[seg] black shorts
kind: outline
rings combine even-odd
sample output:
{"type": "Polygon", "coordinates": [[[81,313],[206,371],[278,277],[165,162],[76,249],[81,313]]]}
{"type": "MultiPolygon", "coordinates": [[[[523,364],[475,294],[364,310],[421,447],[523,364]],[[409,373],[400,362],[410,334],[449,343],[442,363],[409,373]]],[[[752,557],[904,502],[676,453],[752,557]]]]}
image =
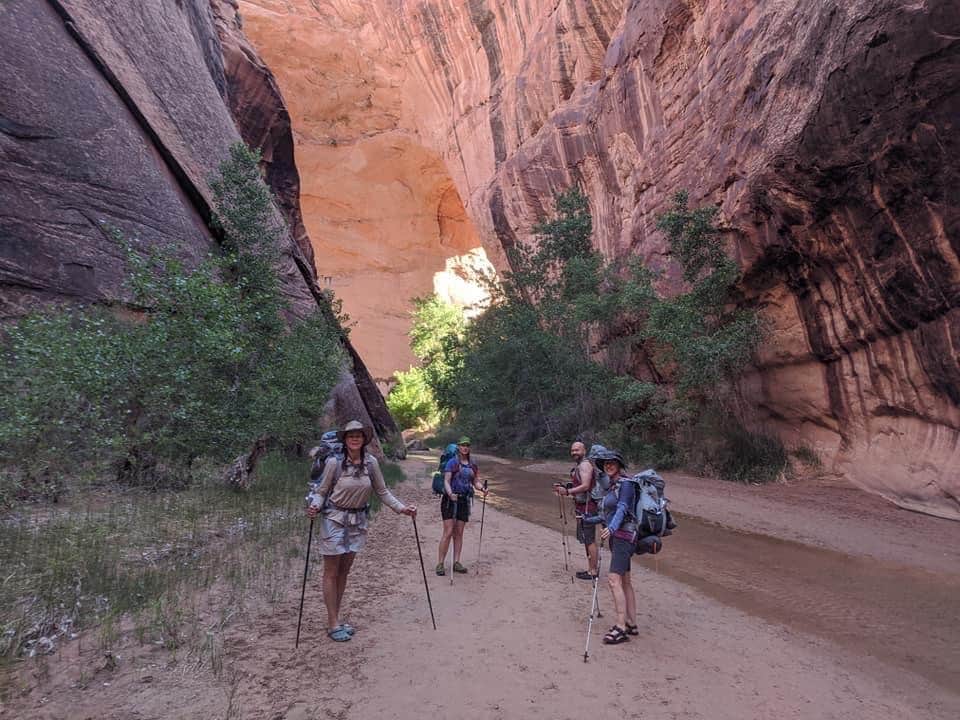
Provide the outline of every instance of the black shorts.
{"type": "Polygon", "coordinates": [[[629,572],[631,568],[631,559],[634,552],[634,543],[628,540],[613,536],[612,535],[609,539],[611,557],[609,571],[612,574],[622,575],[629,572]]]}
{"type": "Polygon", "coordinates": [[[471,498],[464,496],[459,496],[458,502],[454,503],[448,496],[444,495],[441,499],[441,516],[443,520],[447,520],[454,519],[454,509],[456,505],[456,521],[468,522],[470,514],[471,498]]]}
{"type": "Polygon", "coordinates": [[[582,544],[588,546],[596,543],[596,524],[585,524],[582,520],[578,520],[576,532],[576,539],[582,544]]]}

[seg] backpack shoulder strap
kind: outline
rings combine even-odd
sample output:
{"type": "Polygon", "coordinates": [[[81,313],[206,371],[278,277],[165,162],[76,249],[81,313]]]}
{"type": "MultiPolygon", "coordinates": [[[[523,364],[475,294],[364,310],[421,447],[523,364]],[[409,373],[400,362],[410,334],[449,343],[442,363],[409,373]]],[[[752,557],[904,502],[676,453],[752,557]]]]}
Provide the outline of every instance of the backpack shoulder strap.
{"type": "Polygon", "coordinates": [[[330,500],[342,472],[342,459],[338,458],[334,455],[332,455],[327,458],[326,464],[333,460],[334,462],[334,469],[330,487],[324,499],[324,508],[330,500]]]}
{"type": "Polygon", "coordinates": [[[629,476],[620,476],[618,479],[618,483],[630,483],[634,485],[634,497],[632,507],[628,506],[627,511],[630,517],[635,520],[639,520],[638,514],[636,510],[636,506],[640,499],[642,491],[641,484],[635,477],[629,476]]]}

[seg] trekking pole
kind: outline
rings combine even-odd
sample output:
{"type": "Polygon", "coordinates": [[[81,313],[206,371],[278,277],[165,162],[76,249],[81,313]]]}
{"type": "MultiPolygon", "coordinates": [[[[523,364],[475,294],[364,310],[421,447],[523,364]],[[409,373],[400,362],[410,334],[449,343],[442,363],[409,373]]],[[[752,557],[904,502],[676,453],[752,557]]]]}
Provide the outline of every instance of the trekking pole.
{"type": "Polygon", "coordinates": [[[455,532],[458,514],[459,494],[457,500],[453,502],[453,522],[454,534],[451,538],[451,557],[450,586],[454,586],[454,577],[455,571],[454,566],[456,562],[455,559],[455,532]]]}
{"type": "MultiPolygon", "coordinates": [[[[564,506],[562,498],[558,494],[558,499],[560,503],[560,512],[562,524],[562,544],[564,552],[565,571],[569,571],[569,562],[570,552],[566,537],[567,520],[564,506]]],[[[571,582],[574,583],[574,578],[571,574],[571,582]]]]}
{"type": "Polygon", "coordinates": [[[564,513],[563,514],[562,500],[559,494],[557,494],[558,500],[559,515],[561,522],[561,544],[564,563],[565,571],[569,571],[567,560],[565,534],[564,513]]]}
{"type": "Polygon", "coordinates": [[[482,504],[481,521],[478,550],[477,561],[479,563],[480,556],[482,548],[482,542],[484,522],[485,509],[486,499],[486,491],[488,486],[486,480],[484,483],[484,487],[485,495],[484,493],[482,504]]]}
{"type": "Polygon", "coordinates": [[[295,648],[298,648],[301,628],[303,608],[304,604],[305,590],[309,565],[310,553],[315,518],[311,516],[309,531],[304,573],[299,613],[297,630],[295,644],[295,648]]]}
{"type": "MultiPolygon", "coordinates": [[[[597,547],[597,569],[595,583],[599,585],[599,579],[601,571],[602,561],[601,552],[603,545],[603,541],[601,540],[597,547]]],[[[603,616],[599,604],[599,594],[596,597],[596,604],[597,618],[602,618],[603,616]]]]}
{"type": "Polygon", "coordinates": [[[588,660],[589,656],[589,646],[592,633],[592,627],[595,616],[594,612],[596,609],[596,618],[601,617],[599,607],[598,596],[600,557],[600,546],[598,546],[598,570],[597,574],[594,578],[593,583],[592,601],[588,624],[588,629],[585,647],[584,658],[585,664],[588,660]]]}
{"type": "Polygon", "coordinates": [[[421,546],[415,516],[413,518],[413,524],[423,578],[432,622],[434,631],[437,629],[428,586],[421,546]]]}

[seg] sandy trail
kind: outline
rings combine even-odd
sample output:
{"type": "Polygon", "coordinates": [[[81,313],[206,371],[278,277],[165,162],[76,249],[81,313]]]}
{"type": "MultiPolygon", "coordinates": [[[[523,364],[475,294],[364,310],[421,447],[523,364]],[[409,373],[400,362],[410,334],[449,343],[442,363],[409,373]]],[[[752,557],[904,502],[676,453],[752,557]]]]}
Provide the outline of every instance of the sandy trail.
{"type": "MultiPolygon", "coordinates": [[[[358,558],[345,598],[346,616],[359,629],[353,641],[336,645],[324,636],[318,572],[309,585],[300,651],[293,648],[300,579],[293,577],[281,602],[251,607],[227,629],[222,679],[171,661],[166,651],[132,651],[116,671],[99,673],[84,691],[72,687],[79,665],[97,663],[96,651],[51,662],[50,675],[10,701],[0,716],[44,719],[263,718],[274,719],[327,718],[577,718],[603,716],[658,718],[955,718],[960,716],[960,684],[950,688],[853,652],[823,638],[764,620],[720,602],[653,569],[652,562],[634,559],[634,572],[645,635],[621,646],[603,646],[599,639],[612,622],[609,613],[594,626],[589,663],[582,662],[591,584],[572,580],[564,571],[557,533],[487,507],[482,558],[477,562],[478,521],[468,527],[464,560],[471,573],[450,580],[432,574],[440,528],[438,504],[429,491],[428,464],[416,459],[404,463],[411,480],[397,488],[398,497],[421,506],[419,526],[438,630],[431,627],[411,522],[386,510],[374,519],[367,548],[358,558]]],[[[601,609],[612,610],[607,589],[601,588],[601,609]]]]}
{"type": "MultiPolygon", "coordinates": [[[[664,473],[681,526],[657,564],[661,573],[726,605],[803,634],[814,634],[857,655],[868,655],[897,670],[918,674],[950,690],[957,689],[960,660],[960,523],[908,512],[851,488],[810,482],[756,486],[716,482],[674,473],[664,473]]],[[[546,462],[533,465],[503,461],[486,464],[494,504],[514,515],[559,530],[558,506],[548,489],[567,463],[546,462]]]]}

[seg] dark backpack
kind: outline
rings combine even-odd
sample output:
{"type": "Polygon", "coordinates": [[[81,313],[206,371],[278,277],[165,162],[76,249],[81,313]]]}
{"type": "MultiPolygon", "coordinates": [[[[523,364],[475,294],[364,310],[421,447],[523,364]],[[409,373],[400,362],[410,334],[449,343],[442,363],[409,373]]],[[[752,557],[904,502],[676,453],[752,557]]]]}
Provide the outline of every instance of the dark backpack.
{"type": "Polygon", "coordinates": [[[338,440],[337,431],[333,430],[324,433],[316,449],[310,472],[310,481],[311,489],[319,480],[322,474],[327,459],[333,455],[342,460],[343,454],[343,445],[338,440]]]}

